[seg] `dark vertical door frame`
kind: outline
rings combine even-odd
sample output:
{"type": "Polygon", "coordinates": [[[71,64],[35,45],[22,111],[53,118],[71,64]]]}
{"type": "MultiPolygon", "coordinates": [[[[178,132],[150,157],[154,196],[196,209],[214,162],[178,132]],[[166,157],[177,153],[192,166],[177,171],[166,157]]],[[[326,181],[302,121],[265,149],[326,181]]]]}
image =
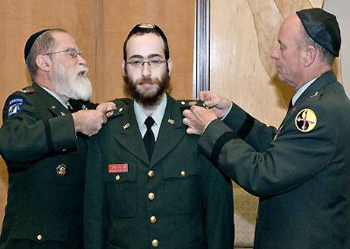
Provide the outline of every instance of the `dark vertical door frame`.
{"type": "Polygon", "coordinates": [[[196,61],[196,82],[194,82],[195,86],[195,96],[197,97],[199,92],[203,90],[210,90],[210,29],[210,0],[196,0],[196,61]]]}

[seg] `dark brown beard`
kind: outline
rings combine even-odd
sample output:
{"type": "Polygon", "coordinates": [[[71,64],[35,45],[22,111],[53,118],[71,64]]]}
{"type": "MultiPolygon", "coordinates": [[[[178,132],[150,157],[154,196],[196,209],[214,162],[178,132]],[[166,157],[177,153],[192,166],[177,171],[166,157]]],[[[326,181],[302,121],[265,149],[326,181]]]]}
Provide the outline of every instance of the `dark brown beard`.
{"type": "Polygon", "coordinates": [[[124,88],[125,91],[127,95],[135,100],[144,107],[147,108],[152,107],[158,104],[161,99],[161,98],[165,92],[169,92],[170,90],[170,77],[167,71],[162,78],[162,80],[157,79],[146,78],[142,78],[136,81],[135,83],[131,81],[127,74],[123,77],[125,83],[124,88]],[[136,87],[140,82],[149,82],[153,84],[157,84],[160,88],[152,95],[147,95],[137,92],[136,87]]]}

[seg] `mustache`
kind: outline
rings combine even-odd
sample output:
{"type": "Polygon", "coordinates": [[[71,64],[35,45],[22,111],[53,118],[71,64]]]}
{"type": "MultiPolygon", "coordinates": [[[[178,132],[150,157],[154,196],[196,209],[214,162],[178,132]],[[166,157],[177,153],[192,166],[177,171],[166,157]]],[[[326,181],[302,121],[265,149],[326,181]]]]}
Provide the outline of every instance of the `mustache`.
{"type": "Polygon", "coordinates": [[[135,82],[137,85],[148,84],[154,84],[159,82],[154,82],[156,81],[151,79],[153,78],[147,77],[142,77],[142,78],[135,81],[135,82]]]}
{"type": "Polygon", "coordinates": [[[86,66],[83,66],[82,65],[78,66],[75,70],[75,73],[78,75],[84,76],[86,77],[89,70],[86,66]]]}

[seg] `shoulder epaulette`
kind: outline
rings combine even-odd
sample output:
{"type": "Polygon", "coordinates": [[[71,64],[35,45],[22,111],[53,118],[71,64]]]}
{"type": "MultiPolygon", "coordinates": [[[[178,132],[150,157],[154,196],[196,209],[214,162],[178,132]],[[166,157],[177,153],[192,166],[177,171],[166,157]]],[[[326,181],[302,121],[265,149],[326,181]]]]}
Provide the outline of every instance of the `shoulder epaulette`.
{"type": "Polygon", "coordinates": [[[29,94],[35,92],[35,90],[31,84],[30,86],[28,86],[24,88],[21,90],[19,91],[26,94],[29,94]]]}
{"type": "Polygon", "coordinates": [[[178,100],[179,105],[180,103],[180,107],[182,110],[189,109],[192,105],[196,105],[201,107],[205,107],[205,105],[203,101],[197,100],[178,100]]]}
{"type": "Polygon", "coordinates": [[[124,111],[124,107],[117,106],[117,108],[113,110],[111,110],[106,113],[106,117],[109,119],[122,115],[124,111]]]}

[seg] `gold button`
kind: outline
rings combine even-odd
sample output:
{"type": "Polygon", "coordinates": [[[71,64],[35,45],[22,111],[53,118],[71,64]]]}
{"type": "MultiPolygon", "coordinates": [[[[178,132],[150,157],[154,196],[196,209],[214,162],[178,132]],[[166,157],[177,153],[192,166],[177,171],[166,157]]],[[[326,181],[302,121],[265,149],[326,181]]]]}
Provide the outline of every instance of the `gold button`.
{"type": "Polygon", "coordinates": [[[181,176],[185,177],[186,176],[186,172],[185,171],[181,171],[181,176]]]}
{"type": "Polygon", "coordinates": [[[117,181],[120,180],[120,175],[116,175],[115,178],[117,181]]]}
{"type": "Polygon", "coordinates": [[[155,216],[151,216],[150,218],[150,222],[153,224],[157,222],[157,218],[155,216]]]}
{"type": "Polygon", "coordinates": [[[154,193],[149,193],[148,195],[148,199],[152,201],[152,199],[153,201],[155,197],[154,193]]]}
{"type": "Polygon", "coordinates": [[[151,169],[148,173],[149,178],[150,177],[153,177],[154,175],[154,171],[152,170],[151,169]]]}
{"type": "Polygon", "coordinates": [[[37,240],[41,241],[42,239],[42,235],[40,234],[38,235],[37,236],[37,240]]]}
{"type": "Polygon", "coordinates": [[[152,246],[154,247],[158,247],[159,243],[157,239],[153,239],[155,240],[152,240],[152,246]]]}

